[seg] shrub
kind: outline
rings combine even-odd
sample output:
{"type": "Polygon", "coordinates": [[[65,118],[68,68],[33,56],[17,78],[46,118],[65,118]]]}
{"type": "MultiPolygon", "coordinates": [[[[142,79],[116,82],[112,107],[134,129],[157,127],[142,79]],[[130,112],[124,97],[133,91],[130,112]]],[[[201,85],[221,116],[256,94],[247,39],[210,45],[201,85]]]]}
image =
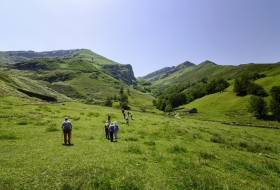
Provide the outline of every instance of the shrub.
{"type": "Polygon", "coordinates": [[[112,101],[111,97],[107,97],[104,103],[104,105],[108,107],[112,107],[112,101]]]}
{"type": "Polygon", "coordinates": [[[211,160],[216,159],[215,155],[205,152],[202,152],[199,154],[201,158],[206,159],[207,159],[211,160]]]}
{"type": "Polygon", "coordinates": [[[268,108],[267,103],[262,97],[256,96],[252,95],[249,101],[249,104],[247,106],[248,111],[258,118],[263,118],[266,114],[267,116],[268,108]]]}
{"type": "Polygon", "coordinates": [[[169,149],[171,153],[185,153],[186,151],[187,150],[183,147],[177,144],[173,145],[169,148],[169,149]]]}
{"type": "Polygon", "coordinates": [[[223,143],[226,141],[219,135],[215,135],[213,136],[212,136],[210,140],[212,141],[210,142],[219,143],[223,143]]]}
{"type": "Polygon", "coordinates": [[[247,89],[247,94],[249,94],[259,96],[264,97],[268,95],[267,93],[261,85],[253,83],[250,83],[247,88],[246,91],[247,89]]]}

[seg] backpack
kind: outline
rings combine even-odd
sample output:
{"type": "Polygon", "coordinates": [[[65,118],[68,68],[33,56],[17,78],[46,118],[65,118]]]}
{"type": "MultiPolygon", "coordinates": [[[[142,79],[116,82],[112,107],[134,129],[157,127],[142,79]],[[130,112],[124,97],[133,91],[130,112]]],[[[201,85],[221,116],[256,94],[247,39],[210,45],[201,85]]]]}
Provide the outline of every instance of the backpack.
{"type": "Polygon", "coordinates": [[[63,124],[63,129],[71,129],[71,122],[69,121],[64,121],[63,124]]]}
{"type": "Polygon", "coordinates": [[[109,132],[114,132],[114,125],[110,125],[109,130],[109,132]]]}
{"type": "Polygon", "coordinates": [[[116,132],[118,129],[118,124],[115,124],[114,129],[116,132]]]}

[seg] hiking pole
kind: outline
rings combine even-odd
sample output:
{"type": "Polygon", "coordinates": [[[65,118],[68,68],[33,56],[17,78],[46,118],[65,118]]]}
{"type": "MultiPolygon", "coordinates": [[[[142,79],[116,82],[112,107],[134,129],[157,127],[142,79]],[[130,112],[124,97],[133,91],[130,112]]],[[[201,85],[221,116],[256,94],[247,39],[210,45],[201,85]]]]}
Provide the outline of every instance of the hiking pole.
{"type": "Polygon", "coordinates": [[[63,128],[62,131],[62,145],[64,142],[64,137],[63,128]]]}

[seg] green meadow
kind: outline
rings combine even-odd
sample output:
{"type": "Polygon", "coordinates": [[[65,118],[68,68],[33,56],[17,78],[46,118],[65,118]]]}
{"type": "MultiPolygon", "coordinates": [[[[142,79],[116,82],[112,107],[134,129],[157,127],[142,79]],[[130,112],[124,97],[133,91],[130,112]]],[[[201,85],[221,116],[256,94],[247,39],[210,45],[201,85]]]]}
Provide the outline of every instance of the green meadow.
{"type": "Polygon", "coordinates": [[[216,189],[280,189],[280,150],[279,146],[280,140],[280,130],[274,129],[224,125],[216,121],[203,121],[200,117],[204,113],[199,113],[195,116],[186,115],[180,112],[180,118],[166,117],[162,114],[145,111],[131,110],[133,117],[129,125],[125,124],[120,109],[84,104],[76,102],[67,102],[51,104],[32,99],[7,96],[0,96],[0,189],[112,189],[216,189]],[[117,121],[119,125],[119,139],[113,143],[106,139],[103,127],[109,112],[112,117],[112,121],[117,121]],[[63,140],[61,126],[65,116],[73,123],[72,140],[73,146],[62,146],[63,140]]]}

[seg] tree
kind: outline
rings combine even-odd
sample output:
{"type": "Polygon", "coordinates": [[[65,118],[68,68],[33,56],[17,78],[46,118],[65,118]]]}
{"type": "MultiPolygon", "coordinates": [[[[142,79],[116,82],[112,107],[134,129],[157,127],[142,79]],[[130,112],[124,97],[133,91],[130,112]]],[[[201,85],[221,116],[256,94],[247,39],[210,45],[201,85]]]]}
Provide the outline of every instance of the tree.
{"type": "Polygon", "coordinates": [[[118,95],[114,94],[114,101],[117,101],[117,96],[118,95]]]}
{"type": "Polygon", "coordinates": [[[235,79],[234,88],[234,92],[238,93],[236,94],[239,95],[247,95],[247,88],[250,83],[249,78],[248,76],[242,76],[240,77],[239,77],[235,79]]]}
{"type": "Polygon", "coordinates": [[[274,100],[280,103],[280,86],[273,86],[270,91],[270,94],[274,100]]]}
{"type": "Polygon", "coordinates": [[[186,103],[186,95],[183,93],[174,93],[169,95],[168,99],[170,102],[172,107],[175,108],[186,103]]]}
{"type": "Polygon", "coordinates": [[[120,107],[125,108],[123,109],[129,110],[130,108],[128,104],[128,102],[120,102],[120,107]]]}
{"type": "Polygon", "coordinates": [[[128,105],[128,95],[123,93],[124,94],[120,94],[120,107],[125,108],[123,109],[128,109],[129,111],[130,107],[128,105]]]}
{"type": "Polygon", "coordinates": [[[110,97],[107,97],[107,98],[104,104],[105,106],[112,107],[112,101],[110,97]]]}
{"type": "Polygon", "coordinates": [[[247,90],[247,94],[255,95],[259,96],[264,97],[268,95],[267,93],[261,85],[253,83],[250,83],[247,87],[246,92],[247,90]]]}
{"type": "Polygon", "coordinates": [[[249,100],[249,105],[247,107],[249,112],[251,113],[258,118],[262,118],[267,114],[268,110],[267,102],[261,97],[253,95],[249,100]]]}
{"type": "Polygon", "coordinates": [[[123,94],[124,93],[124,89],[121,85],[120,90],[120,94],[123,94]]]}
{"type": "Polygon", "coordinates": [[[271,99],[270,104],[269,108],[272,113],[275,117],[278,122],[280,122],[280,86],[273,86],[270,91],[270,96],[271,94],[272,100],[271,99]]]}
{"type": "Polygon", "coordinates": [[[165,99],[161,101],[160,110],[163,111],[165,110],[166,104],[166,100],[165,99]]]}
{"type": "Polygon", "coordinates": [[[173,111],[173,109],[171,105],[172,104],[168,104],[165,108],[165,110],[164,111],[169,113],[173,111]]]}
{"type": "Polygon", "coordinates": [[[271,101],[270,99],[269,109],[272,113],[278,122],[280,122],[280,102],[278,102],[273,99],[271,101]]]}

